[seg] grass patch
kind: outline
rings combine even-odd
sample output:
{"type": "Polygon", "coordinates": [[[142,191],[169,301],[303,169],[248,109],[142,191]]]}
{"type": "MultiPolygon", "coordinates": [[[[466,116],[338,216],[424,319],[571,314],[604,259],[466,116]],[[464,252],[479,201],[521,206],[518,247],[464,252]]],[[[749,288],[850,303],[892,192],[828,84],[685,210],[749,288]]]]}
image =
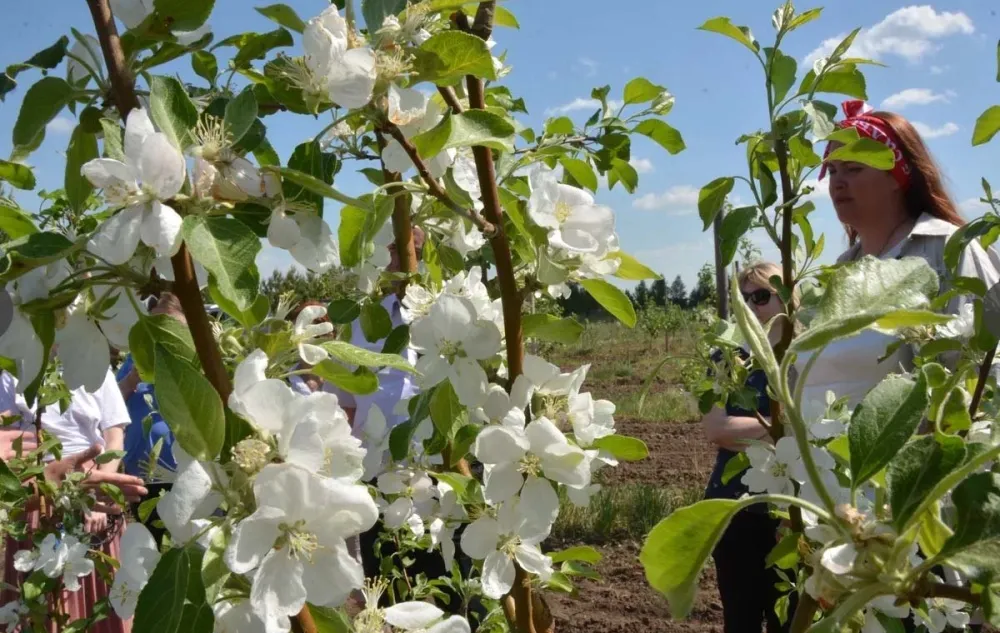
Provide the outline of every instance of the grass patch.
{"type": "Polygon", "coordinates": [[[676,509],[694,503],[702,497],[702,489],[672,489],[642,483],[605,487],[592,497],[589,507],[578,507],[564,497],[561,498],[560,512],[552,531],[552,536],[558,539],[575,540],[598,544],[624,538],[643,539],[657,523],[676,509]]]}
{"type": "Polygon", "coordinates": [[[621,417],[653,422],[687,421],[700,417],[695,399],[680,387],[669,386],[667,387],[654,387],[646,397],[641,413],[639,411],[639,394],[637,390],[623,393],[621,397],[612,400],[616,403],[616,416],[621,417]]]}

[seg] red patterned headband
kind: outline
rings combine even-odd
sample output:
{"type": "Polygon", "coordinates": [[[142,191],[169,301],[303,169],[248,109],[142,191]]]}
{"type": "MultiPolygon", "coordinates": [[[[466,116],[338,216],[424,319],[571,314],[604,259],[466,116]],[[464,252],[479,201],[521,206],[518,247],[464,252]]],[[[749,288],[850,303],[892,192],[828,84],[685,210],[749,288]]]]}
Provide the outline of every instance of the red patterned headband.
{"type": "MultiPolygon", "coordinates": [[[[894,178],[904,190],[908,188],[912,169],[902,152],[902,145],[894,130],[883,120],[875,116],[868,114],[874,110],[871,106],[860,100],[847,100],[841,104],[846,118],[836,125],[840,128],[854,127],[860,136],[872,139],[889,147],[894,153],[894,165],[891,171],[894,178]]],[[[832,145],[828,144],[824,156],[824,162],[819,175],[820,181],[824,178],[827,166],[825,161],[831,150],[832,145]]]]}

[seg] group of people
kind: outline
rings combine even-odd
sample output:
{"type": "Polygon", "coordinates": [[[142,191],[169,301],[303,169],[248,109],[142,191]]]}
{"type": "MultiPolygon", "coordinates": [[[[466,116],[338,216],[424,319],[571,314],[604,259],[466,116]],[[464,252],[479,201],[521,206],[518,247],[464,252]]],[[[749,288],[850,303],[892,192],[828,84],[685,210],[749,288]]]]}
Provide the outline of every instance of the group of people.
{"type": "MultiPolygon", "coordinates": [[[[889,147],[895,155],[894,167],[887,172],[854,162],[825,160],[820,178],[829,177],[829,192],[840,223],[844,224],[850,246],[838,259],[838,264],[853,262],[867,255],[884,260],[921,257],[939,274],[944,292],[955,277],[947,270],[943,251],[948,240],[965,222],[943,184],[942,176],[914,125],[896,113],[873,111],[860,101],[849,101],[844,104],[845,117],[838,126],[855,128],[860,136],[873,139],[889,147]]],[[[787,632],[791,617],[782,624],[774,608],[783,582],[776,570],[767,568],[766,559],[778,539],[779,521],[770,516],[765,503],[746,508],[735,517],[713,552],[726,633],[759,633],[765,622],[768,633],[787,632]]],[[[853,407],[888,374],[913,369],[913,350],[902,345],[886,359],[879,358],[895,338],[869,329],[853,337],[831,343],[815,361],[802,386],[802,403],[823,403],[829,390],[853,407]]],[[[700,422],[707,438],[718,447],[717,460],[706,490],[706,498],[739,498],[751,492],[738,475],[722,483],[727,462],[753,442],[771,442],[770,436],[757,415],[770,422],[770,405],[765,374],[760,369],[748,375],[746,386],[759,393],[756,411],[732,403],[712,409],[700,422]]],[[[743,299],[762,325],[774,321],[769,333],[772,346],[778,343],[787,327],[796,327],[781,316],[787,311],[769,279],[782,273],[779,265],[763,261],[740,271],[737,280],[743,299]]],[[[963,251],[956,276],[979,278],[989,289],[1000,280],[996,256],[974,241],[963,251]]],[[[957,316],[969,296],[958,295],[949,302],[945,312],[957,316]]],[[[809,359],[802,357],[796,360],[800,367],[809,359]]],[[[791,302],[798,302],[798,292],[793,293],[791,302]]]]}

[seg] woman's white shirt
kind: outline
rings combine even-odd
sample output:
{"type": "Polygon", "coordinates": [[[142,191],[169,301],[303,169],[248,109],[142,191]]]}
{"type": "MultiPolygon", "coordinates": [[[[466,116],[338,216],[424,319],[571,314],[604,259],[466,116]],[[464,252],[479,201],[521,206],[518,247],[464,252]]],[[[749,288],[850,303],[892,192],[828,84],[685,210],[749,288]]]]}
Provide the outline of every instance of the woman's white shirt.
{"type": "MultiPolygon", "coordinates": [[[[803,412],[809,419],[814,419],[825,411],[827,391],[832,391],[838,398],[847,396],[851,408],[860,402],[867,393],[890,373],[907,371],[912,368],[913,354],[909,346],[901,346],[890,356],[880,362],[878,360],[896,337],[871,330],[866,330],[855,336],[828,345],[807,376],[802,398],[803,412]]],[[[924,213],[918,220],[907,237],[881,256],[881,259],[897,259],[905,257],[922,257],[937,272],[942,281],[942,289],[948,286],[948,274],[944,259],[944,246],[957,229],[954,225],[924,213]]],[[[988,252],[974,241],[962,254],[957,271],[958,276],[980,278],[989,289],[1000,280],[1000,261],[993,252],[988,252]]],[[[966,295],[952,298],[944,312],[958,315],[961,307],[971,299],[966,295]]],[[[860,244],[856,244],[838,258],[838,263],[854,261],[862,256],[860,244]]],[[[796,367],[800,375],[811,354],[801,354],[797,360],[796,367]]]]}
{"type": "Polygon", "coordinates": [[[28,407],[27,403],[23,395],[17,391],[18,379],[8,372],[0,370],[0,412],[10,411],[12,415],[21,415],[21,421],[15,425],[18,427],[24,429],[30,428],[34,422],[34,410],[28,407]]]}
{"type": "Polygon", "coordinates": [[[41,417],[43,429],[57,437],[61,441],[63,454],[67,456],[82,452],[94,444],[105,445],[103,434],[108,429],[130,424],[131,420],[117,383],[112,373],[109,369],[104,381],[96,392],[86,392],[82,386],[71,391],[70,403],[65,412],[60,413],[58,405],[47,406],[41,417]]]}

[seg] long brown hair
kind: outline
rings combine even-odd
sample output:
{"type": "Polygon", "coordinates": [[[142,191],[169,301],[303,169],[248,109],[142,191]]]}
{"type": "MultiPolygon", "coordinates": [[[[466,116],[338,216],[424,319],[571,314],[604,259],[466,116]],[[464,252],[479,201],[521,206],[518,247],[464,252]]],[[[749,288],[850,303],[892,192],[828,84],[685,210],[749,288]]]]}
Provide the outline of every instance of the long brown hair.
{"type": "MultiPolygon", "coordinates": [[[[915,220],[924,212],[961,228],[966,222],[944,186],[940,170],[919,133],[909,121],[899,114],[885,111],[876,111],[868,114],[880,119],[891,127],[899,141],[902,154],[911,167],[910,185],[904,195],[904,203],[908,214],[915,220]]],[[[853,228],[845,225],[851,245],[857,241],[857,233],[853,228]]]]}

